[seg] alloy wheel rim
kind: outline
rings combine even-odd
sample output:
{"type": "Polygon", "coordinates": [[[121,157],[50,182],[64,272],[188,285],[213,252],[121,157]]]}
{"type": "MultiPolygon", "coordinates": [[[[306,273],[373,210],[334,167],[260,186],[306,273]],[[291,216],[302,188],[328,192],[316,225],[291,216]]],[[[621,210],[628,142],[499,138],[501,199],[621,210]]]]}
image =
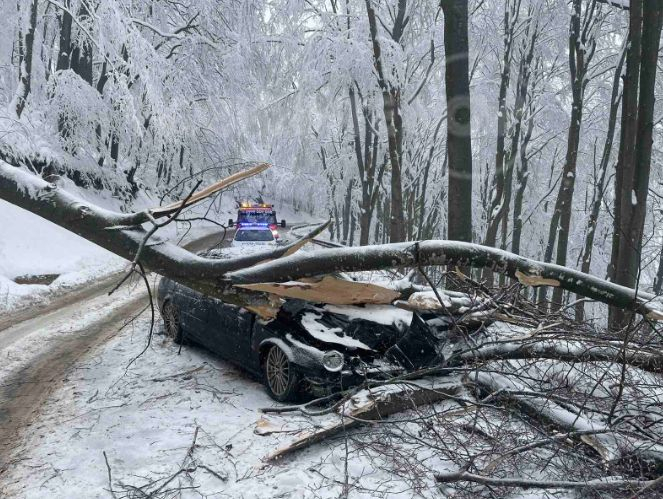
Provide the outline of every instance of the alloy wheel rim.
{"type": "Polygon", "coordinates": [[[266,362],[267,378],[269,386],[273,393],[279,396],[283,395],[287,390],[289,381],[289,362],[284,352],[279,347],[272,347],[269,352],[266,362]]]}
{"type": "Polygon", "coordinates": [[[167,304],[164,316],[165,327],[167,334],[171,339],[175,338],[177,334],[177,330],[179,326],[179,320],[175,308],[171,304],[167,304]]]}

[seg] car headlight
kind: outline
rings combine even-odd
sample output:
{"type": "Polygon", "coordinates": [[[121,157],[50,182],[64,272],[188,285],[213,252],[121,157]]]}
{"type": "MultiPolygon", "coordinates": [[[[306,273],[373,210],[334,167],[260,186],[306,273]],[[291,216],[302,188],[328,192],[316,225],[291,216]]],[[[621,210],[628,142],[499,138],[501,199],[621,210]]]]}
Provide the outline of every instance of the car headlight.
{"type": "Polygon", "coordinates": [[[338,372],[342,370],[344,363],[344,359],[343,354],[335,350],[332,350],[325,353],[322,359],[322,363],[325,369],[331,372],[338,372]]]}

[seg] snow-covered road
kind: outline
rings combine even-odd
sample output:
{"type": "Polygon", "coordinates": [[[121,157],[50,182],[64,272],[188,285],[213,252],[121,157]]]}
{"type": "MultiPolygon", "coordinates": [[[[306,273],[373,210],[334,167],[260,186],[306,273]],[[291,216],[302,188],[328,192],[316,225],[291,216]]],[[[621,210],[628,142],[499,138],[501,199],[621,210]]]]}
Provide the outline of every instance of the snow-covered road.
{"type": "MultiPolygon", "coordinates": [[[[52,498],[130,496],[133,486],[148,491],[180,490],[181,497],[338,497],[344,487],[353,487],[353,497],[411,497],[410,485],[390,473],[388,464],[378,455],[338,438],[306,450],[273,466],[264,466],[262,459],[302,430],[310,430],[338,416],[311,419],[294,415],[264,415],[258,409],[274,405],[261,384],[233,366],[197,347],[185,347],[179,354],[178,347],[157,333],[149,349],[130,366],[131,361],[143,350],[150,322],[145,289],[140,283],[132,283],[107,297],[108,286],[99,286],[99,293],[89,293],[58,309],[0,331],[0,354],[5,361],[0,368],[0,497],[52,498]]],[[[198,240],[200,246],[209,245],[211,240],[198,240]]],[[[437,488],[429,479],[432,494],[437,488]]]]}
{"type": "MultiPolygon", "coordinates": [[[[221,498],[294,497],[339,497],[345,478],[345,445],[342,437],[314,446],[274,466],[263,467],[262,458],[292,438],[294,432],[327,422],[325,417],[313,420],[297,415],[262,415],[259,409],[275,405],[259,382],[235,367],[202,349],[185,346],[178,355],[178,347],[160,335],[156,336],[149,350],[127,369],[128,362],[144,349],[150,316],[146,313],[78,363],[67,375],[67,381],[51,393],[25,438],[13,450],[6,470],[0,477],[0,496],[30,498],[111,497],[111,486],[117,497],[141,497],[131,487],[145,487],[145,491],[155,491],[182,468],[186,469],[160,490],[172,493],[155,497],[217,497],[221,498]]],[[[347,472],[356,487],[351,497],[379,497],[391,491],[394,497],[412,497],[412,492],[404,482],[379,467],[384,464],[378,455],[350,446],[351,458],[347,472]]]]}
{"type": "MultiPolygon", "coordinates": [[[[128,283],[109,297],[109,292],[121,278],[121,274],[114,273],[103,277],[98,281],[74,290],[55,299],[42,308],[24,310],[4,316],[0,322],[0,352],[4,361],[0,366],[0,474],[7,465],[11,451],[22,436],[23,431],[37,414],[43,401],[53,390],[57,389],[70,371],[80,359],[118,333],[126,321],[133,318],[148,306],[147,291],[140,283],[128,283]]],[[[197,238],[185,246],[195,251],[217,244],[219,237],[216,231],[197,238]]]]}

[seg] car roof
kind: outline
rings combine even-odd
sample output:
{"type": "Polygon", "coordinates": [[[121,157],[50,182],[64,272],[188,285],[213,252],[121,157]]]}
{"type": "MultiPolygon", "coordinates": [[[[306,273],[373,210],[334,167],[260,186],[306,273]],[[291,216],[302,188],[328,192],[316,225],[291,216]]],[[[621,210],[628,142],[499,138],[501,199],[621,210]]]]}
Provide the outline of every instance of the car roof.
{"type": "Polygon", "coordinates": [[[255,224],[257,225],[245,224],[243,223],[236,231],[236,232],[247,231],[252,231],[250,230],[257,231],[271,231],[271,230],[268,225],[264,224],[255,224]]]}

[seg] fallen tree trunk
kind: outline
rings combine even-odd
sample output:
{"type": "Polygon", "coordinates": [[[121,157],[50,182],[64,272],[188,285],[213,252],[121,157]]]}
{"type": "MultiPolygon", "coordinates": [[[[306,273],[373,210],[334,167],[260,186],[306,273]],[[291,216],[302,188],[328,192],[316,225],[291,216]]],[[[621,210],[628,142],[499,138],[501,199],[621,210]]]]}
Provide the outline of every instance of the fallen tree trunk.
{"type": "Polygon", "coordinates": [[[499,374],[478,371],[471,376],[471,380],[488,393],[515,403],[526,413],[533,417],[567,432],[595,433],[580,435],[579,440],[589,446],[606,462],[624,462],[634,459],[642,465],[640,469],[649,470],[658,476],[663,472],[663,445],[656,441],[622,433],[601,422],[592,420],[582,415],[570,411],[545,396],[523,395],[523,392],[529,392],[526,386],[510,377],[499,374]]]}
{"type": "Polygon", "coordinates": [[[618,364],[624,363],[652,373],[663,373],[663,353],[647,351],[637,345],[630,345],[625,350],[623,346],[597,340],[591,343],[560,338],[542,339],[503,341],[492,342],[487,344],[480,344],[467,350],[459,352],[450,359],[450,366],[468,362],[502,360],[547,359],[572,362],[610,362],[618,364]]]}
{"type": "MultiPolygon", "coordinates": [[[[221,278],[226,273],[290,254],[307,241],[322,232],[327,224],[316,227],[309,234],[297,241],[274,250],[252,253],[246,256],[230,259],[217,259],[201,257],[161,238],[156,234],[148,238],[149,232],[141,225],[151,222],[150,210],[126,214],[109,211],[77,198],[59,187],[21,169],[0,162],[0,198],[38,215],[132,262],[140,250],[140,261],[149,269],[211,296],[234,299],[241,302],[253,294],[236,289],[228,293],[229,283],[221,278]]],[[[242,179],[265,170],[260,166],[243,173],[242,179]]]]}
{"type": "Polygon", "coordinates": [[[141,224],[155,221],[149,211],[129,214],[114,213],[85,202],[32,174],[4,163],[0,163],[0,198],[32,212],[65,228],[129,260],[133,260],[140,250],[140,262],[150,269],[206,294],[241,304],[251,292],[238,290],[234,285],[284,282],[334,273],[437,265],[487,268],[515,279],[528,286],[554,286],[614,306],[638,312],[653,320],[663,320],[663,303],[653,295],[633,290],[568,268],[536,261],[505,251],[468,243],[440,240],[361,247],[324,249],[302,254],[293,252],[322,231],[326,225],[316,228],[306,237],[287,246],[274,250],[231,259],[202,258],[156,237],[145,244],[149,234],[141,224]]]}
{"type": "Polygon", "coordinates": [[[440,473],[435,475],[436,481],[440,483],[448,483],[462,481],[467,481],[497,487],[511,487],[543,489],[566,489],[585,490],[606,491],[627,490],[634,491],[638,489],[645,489],[650,490],[661,485],[660,480],[631,480],[620,477],[611,477],[582,481],[533,480],[513,477],[497,478],[474,474],[460,471],[462,472],[440,473]]]}
{"type": "Polygon", "coordinates": [[[270,464],[296,452],[350,429],[365,424],[378,423],[389,415],[447,399],[456,397],[463,387],[462,383],[452,381],[440,386],[418,386],[412,383],[401,385],[401,390],[393,390],[398,384],[388,385],[371,391],[368,398],[358,403],[352,399],[340,407],[339,419],[313,431],[305,431],[296,436],[295,440],[278,449],[263,459],[264,462],[270,464]]]}
{"type": "Polygon", "coordinates": [[[469,243],[441,240],[431,240],[411,243],[397,243],[354,248],[341,248],[329,249],[303,255],[295,255],[252,267],[230,272],[225,277],[235,284],[250,284],[266,282],[280,282],[329,273],[387,269],[397,267],[413,267],[443,265],[447,266],[488,268],[517,280],[527,286],[548,286],[557,287],[611,305],[635,311],[653,320],[663,320],[663,303],[654,295],[634,290],[566,267],[544,263],[501,250],[469,243]]]}

